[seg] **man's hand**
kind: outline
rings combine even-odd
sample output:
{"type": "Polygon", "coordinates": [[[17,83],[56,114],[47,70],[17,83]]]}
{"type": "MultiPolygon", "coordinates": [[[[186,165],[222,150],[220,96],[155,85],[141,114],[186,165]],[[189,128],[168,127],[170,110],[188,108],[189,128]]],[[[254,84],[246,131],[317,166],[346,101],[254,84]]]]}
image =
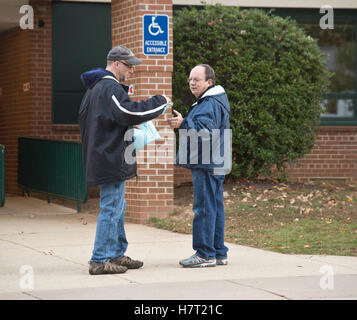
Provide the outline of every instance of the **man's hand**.
{"type": "Polygon", "coordinates": [[[178,111],[174,110],[172,111],[178,116],[176,117],[170,118],[167,120],[169,125],[172,129],[180,127],[183,120],[183,118],[181,114],[178,111]]]}
{"type": "Polygon", "coordinates": [[[172,104],[171,99],[165,95],[161,95],[166,99],[166,103],[168,104],[172,104]]]}

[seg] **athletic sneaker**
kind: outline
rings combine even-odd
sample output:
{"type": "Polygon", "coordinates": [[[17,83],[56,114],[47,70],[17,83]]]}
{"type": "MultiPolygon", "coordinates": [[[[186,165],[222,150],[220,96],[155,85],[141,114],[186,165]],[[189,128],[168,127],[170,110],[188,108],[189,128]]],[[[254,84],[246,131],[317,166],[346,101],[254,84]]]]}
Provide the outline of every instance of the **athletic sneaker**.
{"type": "Polygon", "coordinates": [[[215,267],[216,265],[216,259],[205,259],[198,256],[197,253],[190,257],[179,261],[179,264],[186,268],[205,267],[215,267]]]}
{"type": "Polygon", "coordinates": [[[137,269],[143,266],[143,262],[138,260],[134,260],[127,256],[121,256],[123,257],[119,257],[112,260],[110,261],[113,263],[120,266],[124,266],[128,268],[129,269],[137,269]]]}
{"type": "Polygon", "coordinates": [[[223,259],[219,258],[216,258],[216,265],[226,265],[228,264],[228,260],[227,258],[223,259]]]}
{"type": "Polygon", "coordinates": [[[122,273],[126,272],[128,268],[127,267],[118,265],[108,261],[108,262],[101,264],[100,264],[93,262],[89,262],[89,274],[93,275],[108,274],[113,274],[122,273]]]}

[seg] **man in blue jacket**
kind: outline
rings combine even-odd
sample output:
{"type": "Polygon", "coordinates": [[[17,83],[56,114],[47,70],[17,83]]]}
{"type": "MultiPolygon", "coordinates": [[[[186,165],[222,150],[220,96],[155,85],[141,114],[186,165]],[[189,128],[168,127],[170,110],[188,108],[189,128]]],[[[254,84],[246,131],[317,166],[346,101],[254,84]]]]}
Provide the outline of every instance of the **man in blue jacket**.
{"type": "Polygon", "coordinates": [[[79,120],[83,151],[83,158],[86,181],[88,186],[100,185],[100,204],[101,210],[98,216],[96,234],[92,257],[89,263],[89,274],[123,273],[128,269],[136,269],[143,266],[143,262],[132,259],[124,255],[128,244],[124,228],[124,213],[126,208],[125,195],[125,181],[136,176],[136,168],[135,154],[128,154],[127,150],[133,150],[129,146],[134,142],[128,133],[134,126],[157,117],[162,113],[165,107],[170,101],[165,95],[156,95],[145,101],[136,102],[129,99],[128,92],[128,87],[122,84],[133,71],[134,66],[141,63],[129,49],[123,46],[117,46],[110,50],[107,57],[107,69],[94,69],[82,74],[81,79],[87,90],[83,98],[79,112],[79,120]]]}
{"type": "Polygon", "coordinates": [[[231,161],[229,114],[230,108],[227,96],[222,86],[215,86],[215,72],[209,65],[201,64],[193,68],[188,79],[191,92],[197,99],[188,112],[187,116],[183,119],[181,114],[174,109],[174,113],[178,116],[168,120],[170,128],[179,128],[179,149],[176,161],[176,165],[191,169],[194,192],[194,198],[193,209],[194,213],[193,224],[193,247],[195,254],[178,262],[184,267],[210,267],[227,264],[227,253],[228,249],[224,244],[224,234],[225,216],[223,200],[223,184],[225,176],[230,170],[231,161]]]}

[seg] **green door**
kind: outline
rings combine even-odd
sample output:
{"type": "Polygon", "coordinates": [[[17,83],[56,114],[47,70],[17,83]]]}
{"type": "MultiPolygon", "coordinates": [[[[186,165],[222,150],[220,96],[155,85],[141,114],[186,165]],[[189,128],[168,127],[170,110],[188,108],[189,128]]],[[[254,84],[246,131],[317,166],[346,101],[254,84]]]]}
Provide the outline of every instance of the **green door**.
{"type": "Polygon", "coordinates": [[[54,2],[52,9],[52,19],[53,23],[52,30],[53,83],[52,122],[55,124],[78,124],[78,109],[85,90],[80,80],[80,74],[93,68],[98,67],[105,67],[106,63],[106,56],[111,47],[111,8],[110,3],[62,2],[54,2]]]}

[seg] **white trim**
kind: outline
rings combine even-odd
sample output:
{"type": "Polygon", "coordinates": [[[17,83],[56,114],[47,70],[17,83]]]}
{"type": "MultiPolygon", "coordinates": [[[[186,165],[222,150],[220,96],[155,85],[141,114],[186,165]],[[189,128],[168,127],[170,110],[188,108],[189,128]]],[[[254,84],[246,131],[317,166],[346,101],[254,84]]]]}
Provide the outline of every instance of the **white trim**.
{"type": "Polygon", "coordinates": [[[141,112],[137,112],[129,111],[120,105],[119,101],[116,99],[115,95],[112,95],[112,98],[115,103],[120,110],[128,114],[133,115],[140,116],[149,114],[154,113],[164,108],[167,104],[167,103],[164,104],[154,109],[146,111],[141,112]]]}
{"type": "MultiPolygon", "coordinates": [[[[199,99],[201,99],[207,96],[212,96],[220,94],[225,92],[224,88],[220,85],[218,85],[206,91],[199,99]]],[[[193,105],[192,103],[192,107],[196,105],[197,104],[197,100],[193,105]]]]}
{"type": "MultiPolygon", "coordinates": [[[[164,104],[154,109],[146,111],[140,112],[136,112],[130,111],[121,106],[121,105],[115,96],[116,95],[112,95],[112,98],[115,103],[120,110],[126,113],[131,115],[135,115],[140,116],[149,114],[154,113],[164,108],[167,104],[167,103],[164,104]]],[[[102,77],[102,79],[111,79],[117,82],[118,83],[120,83],[117,79],[111,76],[107,75],[107,76],[102,77]]]]}
{"type": "Polygon", "coordinates": [[[203,98],[207,96],[211,96],[216,95],[223,93],[225,93],[225,91],[223,87],[219,85],[216,86],[206,91],[202,97],[200,98],[203,98]]]}
{"type": "Polygon", "coordinates": [[[105,76],[103,76],[102,79],[111,79],[117,82],[118,83],[120,83],[116,78],[109,75],[105,76]]]}
{"type": "MultiPolygon", "coordinates": [[[[220,3],[226,6],[252,7],[256,7],[289,8],[320,8],[324,5],[329,5],[336,9],[357,9],[357,0],[299,0],[301,1],[293,0],[234,0],[206,0],[207,4],[213,4],[220,3]]],[[[202,6],[201,0],[173,0],[173,5],[197,5],[202,6]]]]}

